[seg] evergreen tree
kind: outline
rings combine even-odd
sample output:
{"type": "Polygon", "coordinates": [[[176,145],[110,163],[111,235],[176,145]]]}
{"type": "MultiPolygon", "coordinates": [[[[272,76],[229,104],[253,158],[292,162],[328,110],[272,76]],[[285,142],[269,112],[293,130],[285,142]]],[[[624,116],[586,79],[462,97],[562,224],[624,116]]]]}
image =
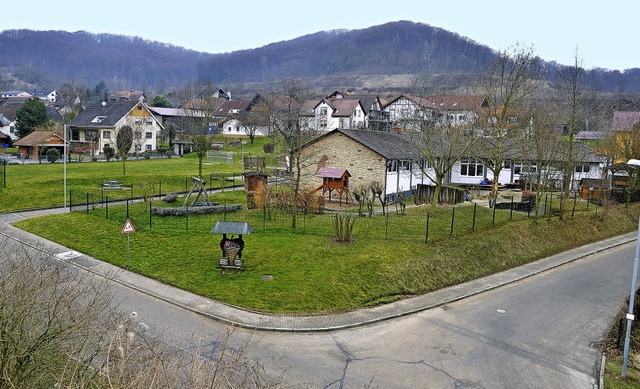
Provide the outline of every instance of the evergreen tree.
{"type": "Polygon", "coordinates": [[[31,133],[39,127],[45,127],[49,125],[51,121],[51,119],[47,113],[45,104],[39,98],[33,97],[26,101],[16,114],[16,133],[19,138],[22,138],[31,133]]]}

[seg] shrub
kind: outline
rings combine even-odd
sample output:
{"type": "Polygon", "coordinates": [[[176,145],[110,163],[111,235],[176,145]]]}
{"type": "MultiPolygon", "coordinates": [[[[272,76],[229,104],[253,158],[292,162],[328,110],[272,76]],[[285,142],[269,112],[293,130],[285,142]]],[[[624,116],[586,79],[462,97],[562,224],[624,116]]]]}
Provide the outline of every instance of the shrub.
{"type": "Polygon", "coordinates": [[[275,144],[273,143],[267,143],[263,145],[263,151],[266,153],[273,153],[275,149],[275,144]]]}
{"type": "Polygon", "coordinates": [[[46,157],[47,161],[52,163],[56,162],[59,158],[60,157],[60,153],[57,149],[53,148],[50,148],[46,153],[46,157]]]}
{"type": "Polygon", "coordinates": [[[108,144],[104,146],[103,150],[106,160],[108,161],[115,156],[115,149],[109,145],[108,144]]]}

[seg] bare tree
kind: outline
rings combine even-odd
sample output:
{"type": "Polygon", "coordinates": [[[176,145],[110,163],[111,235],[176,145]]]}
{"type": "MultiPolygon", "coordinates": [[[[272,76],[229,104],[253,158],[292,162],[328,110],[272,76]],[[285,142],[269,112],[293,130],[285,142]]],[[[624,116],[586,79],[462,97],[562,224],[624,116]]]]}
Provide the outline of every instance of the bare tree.
{"type": "Polygon", "coordinates": [[[245,134],[249,137],[251,145],[253,144],[256,135],[260,129],[268,128],[269,121],[268,120],[268,115],[265,114],[268,110],[264,103],[261,103],[253,107],[251,111],[246,111],[240,112],[237,116],[243,126],[245,134]]]}
{"type": "Polygon", "coordinates": [[[445,178],[461,158],[469,155],[472,151],[477,139],[473,132],[473,124],[456,125],[450,120],[446,119],[444,123],[429,121],[422,121],[418,138],[416,142],[417,150],[416,162],[423,174],[427,176],[435,185],[434,194],[431,207],[435,211],[445,178]]]}
{"type": "Polygon", "coordinates": [[[555,183],[562,178],[562,163],[561,158],[565,155],[566,145],[561,139],[555,128],[559,114],[558,107],[551,101],[544,101],[540,100],[530,106],[529,124],[524,135],[524,141],[520,144],[522,159],[518,164],[518,169],[516,173],[520,174],[520,178],[525,184],[526,188],[534,192],[534,221],[537,222],[540,215],[540,208],[541,200],[548,191],[555,187],[555,183]]]}
{"type": "MultiPolygon", "coordinates": [[[[582,61],[578,55],[578,49],[576,48],[573,65],[569,67],[565,67],[559,72],[560,78],[559,82],[555,84],[559,98],[559,103],[565,108],[566,125],[564,128],[564,134],[568,140],[568,147],[566,155],[565,174],[563,182],[563,199],[568,199],[570,190],[574,189],[573,186],[573,176],[576,165],[575,145],[576,141],[575,137],[578,131],[577,127],[582,111],[583,106],[591,93],[587,89],[584,84],[584,70],[582,67],[582,61]]],[[[562,218],[566,207],[567,201],[563,201],[559,216],[562,218]]]]}
{"type": "Polygon", "coordinates": [[[287,80],[281,84],[278,90],[265,98],[266,106],[272,127],[282,139],[287,162],[287,170],[294,174],[291,183],[291,189],[293,193],[293,202],[291,227],[296,228],[296,218],[299,204],[301,188],[301,172],[306,165],[317,162],[302,158],[302,146],[319,135],[320,131],[311,126],[306,118],[305,103],[310,98],[308,89],[298,80],[287,80]]]}
{"type": "Polygon", "coordinates": [[[123,176],[126,176],[126,164],[127,156],[131,149],[134,139],[134,133],[132,127],[128,125],[123,125],[117,130],[116,139],[115,145],[116,151],[120,157],[122,162],[122,168],[123,176]]]}
{"type": "Polygon", "coordinates": [[[181,119],[184,133],[191,143],[191,148],[196,154],[198,158],[198,176],[202,179],[203,162],[215,139],[216,133],[214,119],[215,112],[222,100],[214,96],[217,89],[213,84],[206,82],[199,84],[193,84],[189,82],[180,93],[181,107],[182,114],[181,119]]]}
{"type": "Polygon", "coordinates": [[[491,194],[491,199],[494,203],[497,198],[500,173],[508,160],[514,158],[515,142],[519,141],[519,131],[513,131],[522,125],[518,123],[519,117],[528,117],[523,111],[525,104],[539,89],[541,70],[539,58],[535,56],[531,48],[516,45],[509,49],[498,53],[497,59],[491,64],[486,72],[479,81],[479,88],[482,94],[487,97],[486,124],[488,128],[483,131],[483,138],[478,144],[478,151],[477,156],[492,173],[494,178],[491,194]]]}

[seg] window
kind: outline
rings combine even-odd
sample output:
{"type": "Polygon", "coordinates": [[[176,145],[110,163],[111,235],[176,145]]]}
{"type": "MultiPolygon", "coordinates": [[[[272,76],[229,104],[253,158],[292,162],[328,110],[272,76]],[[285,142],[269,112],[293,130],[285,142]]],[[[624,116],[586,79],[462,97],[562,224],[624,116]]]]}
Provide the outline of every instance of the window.
{"type": "Polygon", "coordinates": [[[141,133],[139,132],[134,132],[134,139],[138,140],[141,139],[141,133]]]}
{"type": "Polygon", "coordinates": [[[322,116],[326,116],[328,112],[327,108],[323,108],[325,107],[321,108],[321,110],[320,115],[322,116]]]}
{"type": "Polygon", "coordinates": [[[432,166],[429,160],[425,159],[422,159],[420,162],[420,166],[422,170],[427,170],[432,168],[432,166]]]}
{"type": "Polygon", "coordinates": [[[141,151],[141,145],[136,145],[138,144],[134,145],[134,150],[137,151],[141,151]]]}
{"type": "Polygon", "coordinates": [[[140,105],[138,105],[137,108],[138,111],[142,111],[142,106],[140,105]]]}
{"type": "Polygon", "coordinates": [[[464,158],[460,160],[461,166],[461,175],[463,176],[482,177],[484,172],[484,166],[477,159],[473,158],[464,158]]]}
{"type": "Polygon", "coordinates": [[[522,163],[514,163],[514,174],[518,174],[535,173],[537,172],[537,166],[535,165],[526,164],[522,163]]]}
{"type": "Polygon", "coordinates": [[[387,172],[397,172],[398,170],[398,161],[396,160],[389,160],[387,164],[387,172]]]}
{"type": "Polygon", "coordinates": [[[106,116],[96,116],[95,118],[91,120],[91,123],[100,123],[106,119],[106,116]]]}
{"type": "Polygon", "coordinates": [[[152,145],[148,144],[146,146],[145,144],[145,148],[147,151],[151,151],[152,149],[152,145]]]}
{"type": "Polygon", "coordinates": [[[142,123],[142,118],[138,117],[137,116],[134,120],[135,125],[141,125],[142,123]]]}
{"type": "Polygon", "coordinates": [[[323,129],[327,127],[327,118],[325,117],[321,117],[320,122],[320,128],[324,128],[323,129]]]}
{"type": "Polygon", "coordinates": [[[147,125],[151,125],[153,124],[153,120],[150,118],[146,118],[145,121],[147,125]]]}
{"type": "Polygon", "coordinates": [[[15,133],[15,126],[10,126],[10,133],[13,134],[15,133]]]}
{"type": "Polygon", "coordinates": [[[586,164],[582,165],[576,165],[575,170],[576,173],[589,173],[590,171],[590,165],[586,164]]]}
{"type": "Polygon", "coordinates": [[[86,131],[85,132],[85,140],[93,140],[95,136],[96,138],[96,133],[94,131],[88,130],[86,131]]]}
{"type": "Polygon", "coordinates": [[[74,141],[79,141],[80,139],[80,135],[79,130],[75,129],[74,128],[71,132],[71,140],[74,141]]]}
{"type": "Polygon", "coordinates": [[[111,131],[105,131],[107,130],[103,131],[103,139],[111,139],[111,131]]]}
{"type": "Polygon", "coordinates": [[[407,160],[401,160],[399,164],[400,171],[409,171],[411,168],[411,162],[407,160]]]}
{"type": "Polygon", "coordinates": [[[152,139],[153,137],[153,133],[151,132],[146,132],[145,134],[145,138],[148,139],[152,139]]]}

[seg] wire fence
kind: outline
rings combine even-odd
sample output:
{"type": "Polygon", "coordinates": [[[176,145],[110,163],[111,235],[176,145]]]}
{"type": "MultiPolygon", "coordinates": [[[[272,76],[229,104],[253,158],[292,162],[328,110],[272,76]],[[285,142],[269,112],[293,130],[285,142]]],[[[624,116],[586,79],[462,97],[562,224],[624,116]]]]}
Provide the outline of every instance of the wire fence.
{"type": "MultiPolygon", "coordinates": [[[[105,180],[95,183],[94,189],[86,190],[86,185],[80,190],[69,189],[69,207],[73,210],[100,207],[104,207],[107,202],[111,203],[128,200],[148,200],[152,198],[161,198],[170,193],[181,195],[188,193],[193,186],[193,175],[185,176],[169,177],[159,180],[128,181],[124,180],[105,180]]],[[[244,184],[242,173],[233,172],[211,173],[208,178],[206,188],[210,191],[218,190],[223,191],[233,189],[244,184]]]]}
{"type": "MultiPolygon", "coordinates": [[[[187,231],[197,233],[208,233],[218,221],[246,222],[251,225],[255,232],[317,235],[331,237],[335,235],[334,223],[337,212],[309,213],[302,210],[295,214],[295,229],[293,226],[293,213],[284,211],[248,210],[233,204],[221,204],[214,209],[215,213],[201,214],[203,207],[183,206],[180,216],[159,216],[153,211],[155,207],[167,207],[174,206],[150,197],[146,202],[137,201],[130,198],[114,199],[107,195],[103,197],[87,193],[83,195],[77,194],[69,197],[75,199],[70,211],[86,213],[95,217],[116,221],[123,225],[128,219],[134,224],[137,230],[160,230],[187,231]]],[[[432,212],[426,207],[408,209],[404,213],[389,206],[385,213],[377,212],[370,216],[361,216],[356,213],[349,213],[356,218],[351,239],[360,240],[394,240],[430,242],[452,236],[463,235],[515,221],[534,217],[535,209],[532,203],[522,203],[511,201],[499,203],[493,208],[470,202],[432,212]]],[[[560,214],[561,200],[560,194],[549,194],[542,199],[538,212],[538,218],[548,218],[556,217],[560,214]]],[[[564,205],[565,215],[573,217],[576,212],[594,212],[597,216],[599,206],[591,201],[576,197],[564,205]]]]}

